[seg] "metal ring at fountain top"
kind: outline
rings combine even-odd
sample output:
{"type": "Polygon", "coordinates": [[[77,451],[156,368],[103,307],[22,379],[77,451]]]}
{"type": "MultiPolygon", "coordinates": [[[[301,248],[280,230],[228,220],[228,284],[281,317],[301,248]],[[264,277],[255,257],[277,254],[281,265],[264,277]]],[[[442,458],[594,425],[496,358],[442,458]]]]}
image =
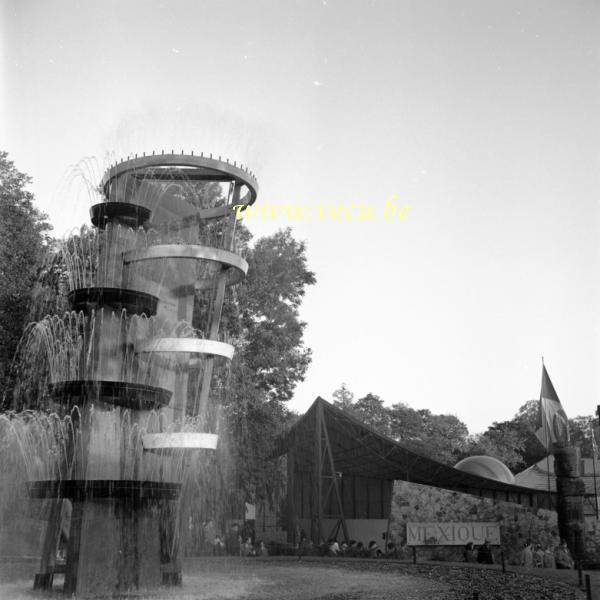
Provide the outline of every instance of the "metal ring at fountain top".
{"type": "Polygon", "coordinates": [[[235,253],[227,250],[207,246],[190,244],[186,245],[182,244],[165,244],[161,245],[150,246],[141,250],[131,250],[123,253],[123,262],[126,264],[138,261],[157,259],[188,259],[205,260],[217,262],[230,268],[230,276],[228,276],[228,283],[233,284],[237,283],[245,277],[248,269],[248,262],[235,253]]]}
{"type": "Polygon", "coordinates": [[[136,349],[136,353],[142,353],[177,352],[195,354],[201,354],[221,356],[230,359],[233,357],[235,349],[232,345],[214,340],[194,338],[160,338],[156,340],[143,345],[136,349]]]}
{"type": "Polygon", "coordinates": [[[144,434],[142,437],[142,443],[144,450],[151,451],[175,452],[185,450],[200,450],[204,449],[215,450],[218,442],[218,435],[206,433],[186,432],[171,432],[167,433],[158,433],[144,434]]]}
{"type": "MultiPolygon", "coordinates": [[[[209,181],[234,181],[247,187],[249,192],[236,203],[250,205],[255,202],[258,191],[258,182],[252,173],[240,165],[209,157],[186,154],[161,154],[131,158],[111,166],[103,176],[100,186],[106,198],[110,196],[109,189],[112,182],[122,175],[133,172],[143,175],[145,170],[154,176],[161,175],[168,175],[169,180],[179,179],[209,181]],[[164,169],[164,173],[158,173],[155,169],[164,169]]],[[[206,209],[212,211],[216,209],[206,209]]]]}

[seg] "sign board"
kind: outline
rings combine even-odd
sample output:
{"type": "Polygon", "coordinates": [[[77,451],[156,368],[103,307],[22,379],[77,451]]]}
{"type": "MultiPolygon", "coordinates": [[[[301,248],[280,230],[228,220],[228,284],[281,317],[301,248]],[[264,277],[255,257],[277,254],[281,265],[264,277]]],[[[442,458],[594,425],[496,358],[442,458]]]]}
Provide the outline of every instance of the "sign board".
{"type": "Polygon", "coordinates": [[[500,545],[500,531],[499,524],[495,522],[468,522],[464,523],[406,523],[406,538],[408,546],[445,545],[466,545],[469,541],[481,546],[487,538],[489,545],[500,545]]]}

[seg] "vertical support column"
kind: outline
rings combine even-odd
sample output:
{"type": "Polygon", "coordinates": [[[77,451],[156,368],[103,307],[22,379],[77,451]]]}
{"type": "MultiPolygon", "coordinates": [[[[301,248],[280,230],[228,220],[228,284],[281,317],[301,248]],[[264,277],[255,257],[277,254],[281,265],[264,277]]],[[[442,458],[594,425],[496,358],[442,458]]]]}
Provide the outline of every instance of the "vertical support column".
{"type": "Polygon", "coordinates": [[[67,550],[67,562],[63,589],[66,594],[72,595],[77,592],[77,585],[79,565],[79,558],[81,541],[81,537],[83,514],[83,502],[79,501],[73,501],[69,540],[67,550]]]}
{"type": "MultiPolygon", "coordinates": [[[[213,340],[217,340],[227,279],[227,274],[226,270],[222,270],[219,277],[215,294],[214,308],[210,326],[209,339],[213,340]]],[[[214,357],[210,356],[205,360],[204,372],[202,378],[202,382],[197,415],[204,415],[207,409],[214,362],[214,357]]]]}
{"type": "MultiPolygon", "coordinates": [[[[295,440],[290,440],[287,455],[287,496],[288,500],[287,529],[287,538],[289,543],[293,543],[297,518],[296,506],[295,463],[295,440]]],[[[299,539],[297,543],[301,543],[299,539]]]]}
{"type": "Polygon", "coordinates": [[[35,575],[34,584],[34,590],[39,589],[47,590],[52,588],[52,584],[56,558],[56,553],[59,541],[61,526],[61,517],[62,499],[52,500],[44,538],[40,568],[40,572],[35,575]]]}
{"type": "Polygon", "coordinates": [[[313,487],[313,513],[312,518],[313,522],[312,531],[313,542],[318,545],[321,541],[322,533],[323,507],[322,472],[322,435],[323,413],[323,408],[321,403],[317,402],[315,409],[315,435],[314,458],[313,487]]]}
{"type": "MultiPolygon", "coordinates": [[[[213,312],[210,323],[209,339],[213,340],[217,340],[227,280],[227,270],[222,270],[219,276],[215,293],[213,307],[213,312]]],[[[214,364],[214,357],[208,357],[205,362],[197,413],[195,414],[205,415],[208,407],[208,400],[214,364]]],[[[235,212],[231,213],[232,222],[228,219],[223,242],[225,248],[229,248],[233,242],[233,231],[229,232],[229,229],[235,225],[235,212]]],[[[231,204],[235,205],[239,200],[241,186],[237,182],[233,182],[232,200],[231,204]]]]}
{"type": "Polygon", "coordinates": [[[585,488],[584,482],[579,476],[579,458],[577,449],[566,444],[556,443],[554,447],[555,469],[557,485],[557,503],[558,525],[560,537],[565,540],[570,551],[575,560],[580,560],[584,558],[585,550],[584,534],[585,530],[583,499],[585,488]]]}
{"type": "Polygon", "coordinates": [[[349,541],[348,531],[345,517],[343,504],[333,458],[327,427],[323,418],[322,423],[323,436],[326,444],[326,451],[328,456],[334,490],[336,495],[336,499],[338,507],[341,525],[345,543],[349,541]]]}

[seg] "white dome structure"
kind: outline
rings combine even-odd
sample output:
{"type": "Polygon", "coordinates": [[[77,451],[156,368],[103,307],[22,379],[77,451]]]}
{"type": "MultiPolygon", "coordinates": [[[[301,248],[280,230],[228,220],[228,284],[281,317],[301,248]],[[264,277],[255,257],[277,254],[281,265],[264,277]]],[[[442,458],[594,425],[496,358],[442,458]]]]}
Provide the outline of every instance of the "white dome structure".
{"type": "Polygon", "coordinates": [[[515,484],[515,480],[514,476],[508,467],[498,459],[488,456],[472,456],[459,461],[455,466],[456,469],[469,473],[510,484],[515,484]]]}

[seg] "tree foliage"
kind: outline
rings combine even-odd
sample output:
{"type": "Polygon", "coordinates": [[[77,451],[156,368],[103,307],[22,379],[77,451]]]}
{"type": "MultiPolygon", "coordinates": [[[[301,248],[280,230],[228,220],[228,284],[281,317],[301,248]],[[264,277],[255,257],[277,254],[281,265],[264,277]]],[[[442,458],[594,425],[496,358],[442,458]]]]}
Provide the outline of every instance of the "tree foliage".
{"type": "MultiPolygon", "coordinates": [[[[333,394],[334,405],[349,412],[381,433],[390,437],[421,454],[451,465],[468,456],[485,455],[499,459],[515,472],[523,470],[545,457],[546,451],[535,435],[538,419],[539,401],[531,400],[523,404],[511,420],[492,423],[484,433],[470,435],[466,426],[453,414],[434,414],[427,409],[415,409],[404,403],[397,403],[388,407],[380,397],[371,393],[356,401],[352,392],[343,384],[333,394]]],[[[569,420],[571,441],[580,447],[582,456],[592,456],[591,430],[598,432],[598,420],[589,416],[579,416],[569,420]]]]}
{"type": "Polygon", "coordinates": [[[45,215],[35,207],[33,194],[25,188],[31,181],[30,177],[16,169],[13,162],[8,159],[8,153],[0,151],[0,392],[3,397],[9,386],[9,372],[12,359],[23,330],[28,313],[32,289],[45,252],[51,240],[48,234],[51,228],[45,215]]]}
{"type": "Polygon", "coordinates": [[[345,383],[342,383],[339,389],[335,390],[332,395],[333,401],[333,405],[344,410],[350,409],[354,400],[354,395],[347,387],[345,383]]]}
{"type": "Polygon", "coordinates": [[[250,266],[245,283],[236,290],[237,298],[234,303],[238,318],[229,320],[232,334],[237,334],[237,356],[251,372],[254,384],[271,401],[286,401],[291,398],[296,384],[303,380],[311,355],[310,349],[304,347],[302,340],[306,324],[299,317],[299,308],[307,287],[316,283],[315,275],[307,267],[305,243],[292,238],[291,230],[287,228],[267,237],[260,238],[249,250],[246,258],[250,266]]]}
{"type": "Polygon", "coordinates": [[[290,229],[281,230],[272,235],[261,238],[251,247],[249,231],[238,224],[237,234],[241,244],[247,246],[248,275],[244,283],[231,291],[224,307],[223,326],[232,338],[236,349],[231,368],[231,376],[224,405],[237,475],[237,484],[244,492],[248,501],[263,498],[276,499],[283,484],[283,473],[272,459],[274,455],[274,442],[294,416],[284,405],[291,398],[295,387],[303,379],[310,360],[310,350],[303,345],[304,322],[299,318],[299,308],[307,287],[315,283],[315,274],[308,269],[305,244],[294,239],[290,229]]]}

